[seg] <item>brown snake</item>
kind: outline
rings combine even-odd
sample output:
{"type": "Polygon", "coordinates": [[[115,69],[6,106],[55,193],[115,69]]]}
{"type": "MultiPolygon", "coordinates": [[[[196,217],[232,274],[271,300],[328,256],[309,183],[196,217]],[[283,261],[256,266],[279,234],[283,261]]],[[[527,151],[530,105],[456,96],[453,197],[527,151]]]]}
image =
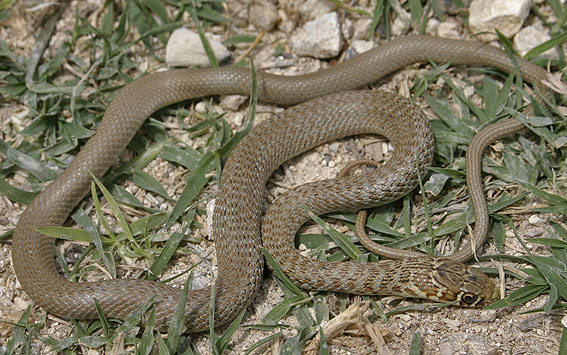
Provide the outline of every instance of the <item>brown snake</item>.
{"type": "MultiPolygon", "coordinates": [[[[248,306],[260,284],[263,273],[262,241],[297,285],[310,289],[366,294],[395,294],[444,300],[458,299],[463,305],[484,305],[496,296],[494,283],[478,270],[448,259],[418,258],[399,261],[387,260],[376,263],[326,263],[302,257],[293,247],[293,234],[308,218],[303,206],[318,214],[339,210],[352,210],[399,198],[415,186],[416,151],[419,155],[419,165],[423,172],[432,160],[432,135],[424,115],[406,100],[391,94],[378,92],[350,92],[331,95],[290,108],[284,114],[256,127],[239,145],[226,163],[216,202],[213,227],[218,261],[216,325],[227,323],[248,306]],[[395,143],[395,156],[377,173],[301,186],[275,203],[262,223],[261,210],[266,180],[275,168],[290,157],[329,140],[360,133],[382,133],[395,143]]],[[[23,289],[36,303],[50,312],[66,318],[96,318],[95,297],[108,317],[123,318],[151,296],[156,296],[156,320],[161,329],[166,327],[179,297],[179,290],[167,285],[143,280],[117,279],[98,282],[69,282],[57,272],[53,256],[54,240],[35,231],[38,226],[62,225],[71,211],[88,191],[91,181],[89,171],[100,178],[125,148],[145,119],[157,109],[182,100],[217,94],[250,94],[251,72],[246,68],[224,67],[198,70],[182,69],[153,73],[127,85],[115,95],[96,131],[62,175],[35,198],[22,215],[14,233],[12,254],[14,267],[23,289]]],[[[346,62],[312,74],[287,77],[258,72],[258,92],[260,100],[287,105],[292,105],[336,92],[355,89],[373,82],[405,66],[430,59],[438,63],[492,66],[507,72],[513,71],[516,65],[504,51],[482,43],[421,36],[409,36],[391,41],[346,62]]],[[[484,241],[489,223],[481,180],[480,160],[483,151],[491,142],[522,129],[523,125],[510,118],[492,125],[476,136],[467,153],[468,186],[476,217],[474,239],[477,246],[484,241]]],[[[186,309],[187,325],[190,332],[207,329],[210,288],[190,292],[186,309]]],[[[537,85],[550,80],[544,70],[520,58],[516,58],[523,79],[537,85]]],[[[470,257],[470,248],[466,247],[453,256],[460,261],[470,257]]]]}

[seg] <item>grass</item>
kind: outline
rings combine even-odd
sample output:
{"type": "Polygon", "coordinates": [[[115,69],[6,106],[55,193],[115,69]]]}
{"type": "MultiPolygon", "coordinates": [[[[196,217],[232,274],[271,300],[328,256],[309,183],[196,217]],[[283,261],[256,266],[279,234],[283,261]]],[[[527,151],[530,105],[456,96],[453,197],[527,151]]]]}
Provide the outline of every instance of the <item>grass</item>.
{"type": "MultiPolygon", "coordinates": [[[[434,167],[424,179],[420,195],[406,197],[399,203],[374,209],[366,225],[375,232],[374,240],[399,248],[415,248],[431,254],[437,241],[449,237],[461,240],[474,220],[464,189],[464,156],[468,144],[477,131],[495,120],[512,116],[525,121],[530,129],[529,135],[506,140],[497,154],[488,153],[483,162],[483,171],[491,176],[485,189],[491,193],[489,207],[493,222],[492,233],[498,254],[480,256],[479,260],[508,259],[521,265],[516,272],[507,271],[508,277],[519,278],[528,275],[524,284],[491,308],[522,305],[544,293],[549,294],[546,305],[532,312],[547,312],[565,307],[567,299],[567,229],[561,216],[567,214],[566,147],[565,119],[554,102],[537,116],[528,120],[519,113],[524,93],[519,77],[502,75],[488,68],[469,69],[461,79],[449,74],[446,66],[434,66],[416,78],[412,91],[413,98],[425,101],[439,119],[432,122],[436,139],[434,167]],[[544,235],[526,240],[516,231],[513,217],[517,207],[535,205],[528,209],[550,219],[544,235]],[[526,250],[526,256],[504,255],[506,229],[514,231],[518,241],[526,250]],[[551,253],[546,256],[532,255],[525,241],[546,246],[551,253]],[[468,73],[491,74],[480,83],[470,83],[468,73]],[[473,88],[475,98],[482,98],[485,105],[479,105],[460,84],[473,88]]],[[[0,141],[0,192],[14,202],[25,205],[66,167],[69,160],[91,135],[116,91],[139,75],[137,64],[127,53],[140,49],[156,63],[163,63],[162,54],[169,32],[185,24],[183,18],[193,18],[203,32],[210,24],[227,24],[220,1],[168,1],[166,8],[160,0],[142,2],[127,1],[121,13],[106,5],[99,27],[93,27],[77,14],[74,26],[59,50],[43,52],[53,34],[53,27],[47,22],[30,56],[19,55],[0,39],[0,104],[19,103],[30,109],[20,140],[0,141]],[[14,173],[28,172],[27,191],[10,183],[14,173]]],[[[82,229],[62,227],[43,229],[46,234],[78,242],[90,242],[71,270],[61,263],[68,279],[79,280],[92,270],[93,263],[102,265],[113,278],[117,273],[117,264],[124,264],[133,259],[142,260],[149,268],[134,273],[133,277],[155,279],[175,255],[191,253],[188,244],[201,242],[192,231],[197,230],[205,213],[201,207],[210,186],[218,181],[223,161],[253,123],[251,118],[242,130],[233,135],[224,117],[210,110],[187,126],[182,119],[191,113],[183,102],[161,110],[148,120],[129,146],[137,156],[92,185],[93,214],[78,207],[71,217],[82,229]],[[143,170],[158,157],[188,171],[180,198],[174,199],[160,182],[143,170]],[[145,205],[121,185],[125,179],[176,206],[170,214],[145,205]],[[173,117],[181,128],[181,135],[168,136],[160,117],[173,117]],[[124,211],[125,206],[142,211],[145,215],[130,223],[124,211]],[[203,142],[194,148],[183,144],[182,135],[203,142]],[[160,228],[178,228],[166,240],[160,228]],[[113,234],[115,224],[120,226],[120,232],[113,234]]],[[[124,322],[109,321],[101,311],[99,320],[92,322],[72,322],[74,330],[66,340],[55,340],[40,333],[47,320],[31,321],[29,308],[15,325],[12,336],[5,344],[7,354],[33,352],[33,344],[44,343],[53,351],[72,353],[84,347],[118,352],[129,348],[148,355],[155,343],[160,353],[198,353],[197,347],[182,332],[182,303],[166,337],[154,329],[152,305],[149,301],[124,322]],[[145,330],[138,329],[139,319],[145,311],[151,312],[145,330]]],[[[248,348],[249,352],[285,335],[281,353],[297,353],[319,332],[322,349],[330,341],[322,325],[332,317],[325,293],[307,294],[290,282],[266,253],[266,259],[274,271],[276,281],[286,297],[268,313],[260,324],[241,325],[241,316],[220,335],[210,330],[211,352],[220,354],[230,348],[230,340],[236,329],[245,327],[266,332],[266,336],[248,348]],[[286,321],[290,314],[297,319],[293,328],[286,321]]],[[[324,221],[341,222],[352,230],[355,215],[335,212],[325,220],[313,217],[328,234],[299,234],[298,242],[307,245],[317,257],[328,260],[376,260],[352,236],[339,233],[324,221]]],[[[348,6],[337,0],[336,5],[345,11],[373,19],[371,33],[376,29],[387,37],[396,11],[408,11],[413,29],[423,33],[429,13],[441,20],[443,16],[435,1],[408,1],[401,7],[393,0],[379,0],[372,14],[348,6]]],[[[537,57],[546,50],[564,43],[567,12],[556,0],[547,0],[559,19],[554,23],[546,22],[553,36],[552,40],[537,47],[527,55],[537,63],[548,64],[537,57]]],[[[374,300],[376,318],[386,321],[394,314],[433,307],[424,303],[382,311],[374,300]]],[[[560,59],[550,63],[558,72],[565,69],[565,54],[560,48],[560,59]]],[[[11,2],[0,5],[0,19],[11,16],[11,2]]],[[[418,353],[422,335],[414,333],[410,352],[418,353]]],[[[228,45],[248,41],[255,36],[239,36],[227,40],[228,45]]],[[[340,298],[340,309],[347,309],[348,299],[340,298]]],[[[0,239],[10,241],[12,231],[6,231],[0,239]]],[[[567,348],[567,337],[563,335],[560,346],[567,348]]],[[[483,268],[487,272],[496,276],[497,269],[483,268]]],[[[190,276],[184,284],[186,290],[192,280],[190,276]]],[[[174,277],[190,273],[191,267],[174,277]]],[[[5,127],[12,133],[20,127],[5,127]]],[[[253,118],[254,105],[252,100],[250,111],[253,118]]]]}

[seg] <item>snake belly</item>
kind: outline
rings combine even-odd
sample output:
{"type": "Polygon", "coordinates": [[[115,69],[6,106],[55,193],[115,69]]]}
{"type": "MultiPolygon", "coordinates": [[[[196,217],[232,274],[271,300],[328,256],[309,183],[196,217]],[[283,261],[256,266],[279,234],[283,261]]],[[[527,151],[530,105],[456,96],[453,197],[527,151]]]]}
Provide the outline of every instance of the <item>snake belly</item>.
{"type": "MultiPolygon", "coordinates": [[[[14,269],[23,288],[33,301],[50,312],[66,318],[96,318],[95,298],[109,317],[122,319],[153,295],[156,303],[156,324],[164,329],[172,316],[180,291],[168,285],[142,280],[119,279],[96,282],[69,282],[58,273],[53,258],[54,240],[36,231],[36,227],[62,225],[71,211],[89,190],[91,179],[89,172],[100,178],[125,148],[145,119],[156,110],[173,103],[201,96],[223,94],[250,94],[251,74],[246,68],[225,68],[197,69],[179,69],[154,73],[131,82],[118,92],[107,109],[95,135],[91,137],[64,172],[32,201],[20,218],[14,233],[12,255],[14,269]]],[[[357,124],[338,125],[325,121],[318,130],[306,125],[301,133],[316,132],[308,141],[291,135],[286,142],[288,151],[284,154],[276,143],[281,131],[262,126],[249,135],[258,149],[247,154],[238,154],[244,143],[239,145],[226,163],[215,210],[213,231],[219,269],[216,284],[217,291],[215,325],[220,325],[230,321],[249,304],[259,286],[263,271],[263,259],[260,251],[261,205],[267,176],[282,161],[309,148],[313,143],[361,132],[357,129],[348,131],[357,124]],[[264,170],[251,172],[250,168],[260,162],[264,170]]],[[[409,64],[431,60],[441,63],[493,66],[510,73],[517,66],[505,52],[483,43],[422,36],[408,36],[391,41],[343,63],[315,73],[289,77],[258,72],[258,92],[260,100],[286,105],[292,105],[336,92],[352,90],[373,82],[409,64]]],[[[338,286],[328,283],[314,289],[331,288],[345,291],[361,289],[366,293],[369,282],[388,294],[387,287],[411,296],[417,290],[401,290],[406,277],[392,274],[401,264],[381,262],[381,269],[372,280],[350,279],[338,286]]],[[[185,314],[188,329],[195,332],[207,329],[210,288],[190,292],[185,314]]],[[[449,270],[463,271],[464,265],[445,260],[426,259],[418,266],[431,276],[435,287],[423,294],[442,299],[438,285],[454,278],[449,270]]],[[[359,185],[351,187],[347,194],[339,196],[342,201],[320,200],[321,205],[362,207],[375,198],[360,200],[360,192],[376,182],[358,178],[359,185]]],[[[310,288],[310,270],[301,269],[304,260],[298,259],[293,251],[283,251],[275,241],[277,257],[283,257],[299,274],[298,283],[310,288]]],[[[546,71],[528,62],[516,57],[524,80],[537,83],[546,79],[546,71]]],[[[331,111],[351,108],[350,93],[321,99],[318,103],[331,111]]],[[[315,106],[309,103],[291,109],[304,111],[285,120],[290,127],[315,119],[315,106]]],[[[480,176],[480,158],[483,148],[476,148],[473,163],[467,171],[478,175],[477,185],[469,186],[469,192],[484,201],[480,176]]],[[[510,119],[509,124],[497,135],[489,136],[493,140],[520,130],[523,125],[510,119]]],[[[395,110],[402,100],[387,94],[377,94],[380,101],[395,110]]],[[[399,179],[398,183],[410,188],[414,183],[403,180],[412,172],[399,173],[383,171],[399,179]]],[[[329,271],[329,280],[335,280],[338,274],[326,263],[319,268],[329,271]]],[[[488,215],[485,216],[474,225],[487,229],[488,215]]],[[[474,270],[472,290],[477,287],[479,277],[474,270]]],[[[407,126],[415,116],[398,118],[407,126]]],[[[289,218],[277,213],[274,220],[289,218]]],[[[431,144],[419,141],[423,148],[431,144]]],[[[431,155],[426,148],[423,156],[431,155]]],[[[420,140],[429,135],[421,133],[420,140]]],[[[279,118],[270,121],[277,125],[279,118]]],[[[411,109],[399,108],[404,112],[411,109]]]]}

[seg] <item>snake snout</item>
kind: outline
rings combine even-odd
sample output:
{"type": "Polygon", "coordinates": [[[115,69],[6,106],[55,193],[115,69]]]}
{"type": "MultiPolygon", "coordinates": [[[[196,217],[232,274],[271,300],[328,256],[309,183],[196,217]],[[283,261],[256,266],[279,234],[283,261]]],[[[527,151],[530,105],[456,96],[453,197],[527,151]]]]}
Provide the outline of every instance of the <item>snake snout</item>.
{"type": "Polygon", "coordinates": [[[486,306],[497,299],[499,295],[496,287],[493,281],[485,274],[478,269],[453,260],[441,258],[435,261],[433,276],[434,281],[447,289],[445,301],[452,301],[457,300],[462,307],[473,307],[477,308],[486,306]]]}

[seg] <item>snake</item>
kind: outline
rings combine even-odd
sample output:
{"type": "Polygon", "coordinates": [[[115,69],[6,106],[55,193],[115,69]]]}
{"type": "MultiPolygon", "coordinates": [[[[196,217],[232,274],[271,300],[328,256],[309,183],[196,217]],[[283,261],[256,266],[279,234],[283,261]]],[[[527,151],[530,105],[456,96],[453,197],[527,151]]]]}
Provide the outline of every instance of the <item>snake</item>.
{"type": "MultiPolygon", "coordinates": [[[[398,199],[416,187],[417,171],[425,173],[433,158],[433,136],[427,118],[410,100],[377,90],[357,90],[411,64],[431,61],[439,64],[489,66],[510,73],[518,69],[523,80],[540,86],[551,79],[547,72],[536,65],[493,46],[481,42],[413,35],[392,40],[344,62],[313,73],[294,76],[284,76],[258,71],[256,75],[258,100],[290,107],[284,112],[253,128],[236,147],[225,163],[215,204],[212,229],[218,263],[218,274],[215,280],[215,326],[226,324],[248,307],[260,286],[264,271],[263,245],[291,279],[301,288],[361,294],[394,295],[456,302],[464,306],[483,306],[497,298],[494,282],[478,269],[459,262],[470,255],[470,250],[457,252],[456,259],[424,257],[361,263],[320,261],[301,255],[293,245],[293,238],[298,228],[309,219],[308,211],[318,214],[341,210],[348,211],[381,204],[398,199]],[[267,179],[279,165],[298,154],[330,140],[363,133],[382,134],[394,143],[394,156],[377,172],[307,184],[296,188],[274,202],[263,217],[263,204],[267,179]]],[[[160,108],[185,100],[212,95],[236,94],[249,95],[252,85],[252,72],[246,67],[217,67],[196,69],[181,68],[151,73],[126,84],[113,98],[96,130],[62,174],[36,196],[19,218],[13,237],[12,259],[15,272],[23,289],[35,303],[49,312],[64,318],[83,319],[97,318],[95,299],[108,317],[123,319],[150,298],[154,298],[156,326],[166,329],[180,297],[181,289],[155,281],[121,278],[92,282],[70,282],[58,272],[54,259],[54,239],[38,232],[37,227],[62,225],[72,210],[89,191],[91,174],[101,178],[128,144],[147,117],[160,108]]],[[[467,150],[468,191],[475,211],[474,234],[470,242],[477,246],[485,240],[490,224],[481,179],[481,156],[489,143],[520,131],[525,127],[517,119],[504,119],[477,133],[467,150]]],[[[190,333],[208,329],[211,287],[189,291],[185,308],[185,325],[190,333]]]]}

